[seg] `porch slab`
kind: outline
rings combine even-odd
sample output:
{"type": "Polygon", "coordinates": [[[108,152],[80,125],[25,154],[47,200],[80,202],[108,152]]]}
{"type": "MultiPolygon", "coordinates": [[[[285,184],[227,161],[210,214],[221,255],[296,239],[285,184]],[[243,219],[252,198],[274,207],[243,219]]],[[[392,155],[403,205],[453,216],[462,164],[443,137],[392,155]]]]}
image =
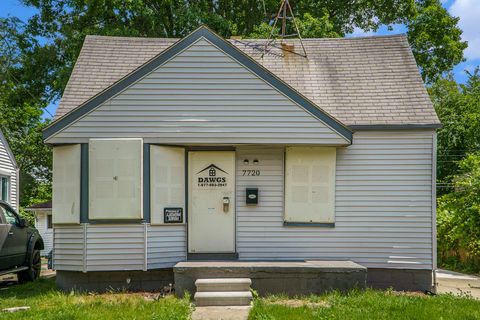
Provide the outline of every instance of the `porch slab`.
{"type": "Polygon", "coordinates": [[[353,288],[365,289],[366,285],[367,268],[351,261],[297,261],[293,262],[281,261],[190,261],[177,263],[173,268],[175,283],[175,293],[181,297],[186,291],[193,295],[195,291],[195,280],[205,278],[250,278],[252,282],[252,289],[256,290],[262,296],[269,294],[286,294],[290,296],[298,295],[319,294],[332,290],[346,291],[353,288]]]}

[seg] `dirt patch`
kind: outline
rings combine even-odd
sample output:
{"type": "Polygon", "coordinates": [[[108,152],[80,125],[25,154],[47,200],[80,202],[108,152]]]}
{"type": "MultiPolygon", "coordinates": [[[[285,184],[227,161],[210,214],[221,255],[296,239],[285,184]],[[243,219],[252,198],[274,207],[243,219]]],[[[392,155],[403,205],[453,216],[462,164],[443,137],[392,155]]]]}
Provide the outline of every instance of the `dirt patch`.
{"type": "Polygon", "coordinates": [[[393,291],[391,292],[393,295],[400,296],[419,297],[424,298],[428,296],[428,295],[423,292],[417,291],[393,291]]]}
{"type": "Polygon", "coordinates": [[[286,300],[281,300],[265,301],[269,304],[280,305],[288,307],[297,308],[301,307],[318,308],[327,308],[331,307],[331,305],[325,301],[312,302],[298,299],[284,299],[286,300]]]}

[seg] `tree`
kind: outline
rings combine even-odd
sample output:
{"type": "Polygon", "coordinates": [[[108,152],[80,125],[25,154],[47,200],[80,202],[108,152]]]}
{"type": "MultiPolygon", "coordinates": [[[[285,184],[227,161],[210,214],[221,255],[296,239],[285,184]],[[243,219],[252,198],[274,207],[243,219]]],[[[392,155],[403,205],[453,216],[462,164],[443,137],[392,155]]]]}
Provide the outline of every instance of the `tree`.
{"type": "MultiPolygon", "coordinates": [[[[320,18],[314,18],[310,13],[306,13],[300,18],[296,18],[296,20],[301,36],[305,38],[323,37],[330,38],[340,37],[340,35],[335,31],[332,23],[330,22],[328,14],[326,13],[320,18]]],[[[279,31],[278,29],[274,29],[272,34],[272,26],[264,22],[259,25],[254,27],[253,31],[247,35],[248,38],[259,39],[265,39],[269,38],[271,34],[278,37],[279,31]]],[[[287,30],[288,34],[296,33],[296,30],[287,30]]],[[[289,29],[293,29],[293,27],[290,23],[289,29]]]]}
{"type": "Polygon", "coordinates": [[[432,83],[440,77],[444,72],[452,70],[453,67],[464,60],[463,53],[467,47],[467,43],[461,40],[462,30],[457,26],[459,19],[451,16],[438,0],[422,0],[417,3],[417,12],[414,19],[407,22],[408,32],[408,39],[411,46],[417,62],[421,69],[423,79],[428,83],[432,83]]]}
{"type": "Polygon", "coordinates": [[[465,84],[459,85],[454,80],[452,74],[437,81],[429,88],[429,92],[443,126],[438,132],[438,167],[437,174],[439,185],[445,188],[439,193],[443,193],[452,190],[453,177],[459,169],[459,160],[463,159],[466,155],[480,150],[480,70],[478,67],[472,72],[467,74],[470,76],[465,84]]]}
{"type": "Polygon", "coordinates": [[[51,164],[51,152],[48,146],[43,144],[41,130],[48,124],[42,118],[42,110],[47,104],[50,98],[49,77],[51,70],[50,59],[44,57],[52,52],[51,48],[47,46],[40,46],[35,39],[23,32],[23,25],[18,19],[17,18],[0,19],[0,65],[1,69],[0,88],[0,126],[4,132],[19,165],[21,178],[20,191],[20,203],[22,207],[37,201],[47,200],[50,198],[51,164]],[[37,77],[42,79],[33,80],[37,77]]]}
{"type": "MultiPolygon", "coordinates": [[[[480,156],[480,152],[469,155],[464,159],[459,162],[459,172],[454,179],[454,191],[449,194],[442,196],[438,201],[438,216],[437,220],[438,230],[438,240],[440,256],[444,261],[454,252],[459,256],[463,253],[463,257],[458,257],[466,262],[469,260],[475,262],[480,256],[480,156]]],[[[473,264],[476,270],[471,271],[478,271],[480,267],[473,264]]]]}
{"type": "MultiPolygon", "coordinates": [[[[31,18],[28,23],[28,32],[35,37],[43,37],[48,39],[48,45],[56,48],[56,55],[43,56],[56,66],[52,74],[51,90],[56,100],[61,96],[86,34],[156,37],[183,37],[201,24],[205,24],[224,37],[235,35],[258,37],[269,34],[269,26],[280,5],[280,0],[243,0],[239,1],[225,0],[187,0],[183,1],[165,0],[138,0],[134,1],[114,0],[22,0],[25,4],[39,9],[40,13],[31,18]]],[[[409,29],[409,39],[425,80],[432,81],[441,74],[450,70],[463,59],[463,51],[466,45],[459,37],[461,32],[457,25],[458,19],[451,17],[448,12],[441,7],[440,0],[387,0],[367,1],[347,0],[343,1],[331,0],[290,0],[304,37],[334,37],[343,36],[357,28],[367,31],[378,29],[380,25],[390,25],[396,23],[406,24],[409,29]]]]}

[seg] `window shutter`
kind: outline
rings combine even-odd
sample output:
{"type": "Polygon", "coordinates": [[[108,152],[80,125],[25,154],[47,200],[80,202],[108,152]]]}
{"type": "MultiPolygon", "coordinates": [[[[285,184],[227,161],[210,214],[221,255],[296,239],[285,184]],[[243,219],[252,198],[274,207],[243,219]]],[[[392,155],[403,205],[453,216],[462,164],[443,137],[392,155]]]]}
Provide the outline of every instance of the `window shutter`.
{"type": "Polygon", "coordinates": [[[335,183],[336,149],[328,147],[290,147],[286,149],[285,192],[285,221],[290,222],[325,223],[334,223],[335,183]]]}
{"type": "Polygon", "coordinates": [[[80,175],[81,149],[79,144],[74,145],[58,146],[53,148],[53,192],[52,205],[53,223],[58,224],[76,224],[80,223],[80,175]]]}
{"type": "MultiPolygon", "coordinates": [[[[164,223],[164,208],[182,208],[185,215],[185,149],[178,147],[171,147],[150,145],[150,151],[151,159],[150,163],[151,183],[151,224],[160,224],[164,223]]],[[[182,220],[185,221],[185,216],[182,220]]]]}
{"type": "Polygon", "coordinates": [[[89,218],[95,220],[122,219],[139,219],[143,218],[142,211],[142,139],[91,139],[89,143],[89,218]]]}

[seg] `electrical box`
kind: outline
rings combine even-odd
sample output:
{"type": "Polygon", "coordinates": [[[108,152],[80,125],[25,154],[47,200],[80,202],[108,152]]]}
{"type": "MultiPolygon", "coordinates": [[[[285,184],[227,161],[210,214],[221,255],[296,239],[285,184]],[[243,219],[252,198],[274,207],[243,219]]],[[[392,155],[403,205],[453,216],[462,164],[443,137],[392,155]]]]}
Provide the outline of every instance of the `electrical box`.
{"type": "Polygon", "coordinates": [[[246,204],[249,205],[257,205],[258,203],[258,188],[246,188],[246,204]]]}

